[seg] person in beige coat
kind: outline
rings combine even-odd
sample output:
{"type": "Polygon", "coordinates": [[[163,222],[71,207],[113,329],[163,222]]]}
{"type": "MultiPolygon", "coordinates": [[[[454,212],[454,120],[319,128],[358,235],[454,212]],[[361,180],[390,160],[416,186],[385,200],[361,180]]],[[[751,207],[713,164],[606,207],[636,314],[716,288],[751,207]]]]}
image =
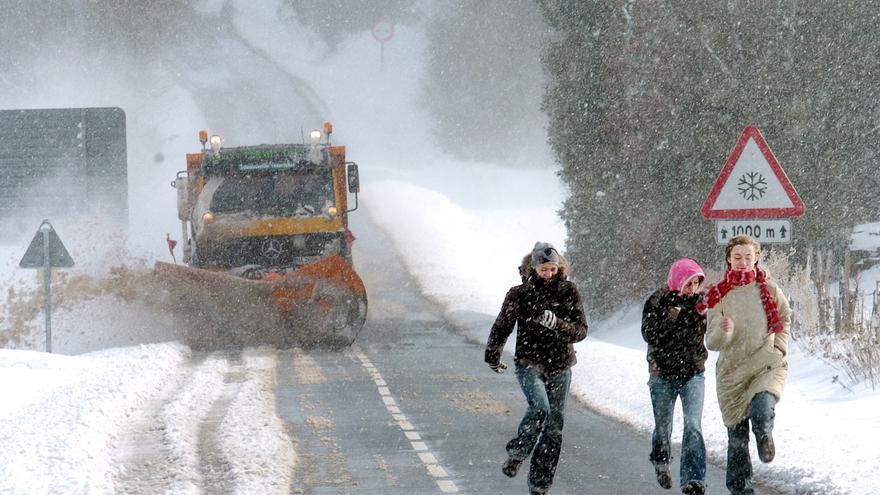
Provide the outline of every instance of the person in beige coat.
{"type": "Polygon", "coordinates": [[[776,404],[781,399],[788,373],[786,358],[790,333],[791,311],[788,301],[782,291],[763,268],[758,266],[761,253],[760,244],[749,236],[736,236],[726,245],[725,254],[728,267],[722,280],[710,287],[698,309],[707,311],[706,345],[711,350],[719,352],[716,368],[716,390],[723,421],[728,430],[728,440],[726,486],[733,495],[749,495],[755,493],[751,482],[752,470],[749,452],[749,425],[755,435],[760,460],[765,463],[771,462],[775,455],[775,446],[772,435],[776,404]]]}

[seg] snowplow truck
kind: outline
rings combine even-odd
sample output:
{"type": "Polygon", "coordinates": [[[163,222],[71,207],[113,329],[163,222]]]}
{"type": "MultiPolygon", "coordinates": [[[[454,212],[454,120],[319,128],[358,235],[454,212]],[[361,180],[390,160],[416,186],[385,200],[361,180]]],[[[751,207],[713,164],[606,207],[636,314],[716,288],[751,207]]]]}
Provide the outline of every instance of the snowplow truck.
{"type": "Polygon", "coordinates": [[[352,344],[366,321],[367,301],[364,284],[352,266],[352,248],[354,237],[348,226],[348,214],[356,209],[359,184],[357,163],[346,162],[344,146],[330,145],[331,124],[325,123],[322,130],[311,130],[308,143],[249,146],[224,148],[220,136],[200,132],[202,151],[186,155],[186,170],[178,172],[172,185],[177,191],[177,207],[183,235],[183,264],[156,262],[155,271],[170,292],[179,316],[185,317],[190,343],[200,347],[224,347],[246,345],[322,345],[336,348],[352,344]],[[350,192],[354,200],[354,208],[348,209],[350,192]]]}

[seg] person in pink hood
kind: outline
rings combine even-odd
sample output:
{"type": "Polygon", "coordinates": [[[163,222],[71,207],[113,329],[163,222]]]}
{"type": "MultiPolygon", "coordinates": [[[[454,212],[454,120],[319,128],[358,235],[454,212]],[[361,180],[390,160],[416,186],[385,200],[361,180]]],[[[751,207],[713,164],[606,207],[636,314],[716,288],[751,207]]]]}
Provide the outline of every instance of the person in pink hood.
{"type": "Polygon", "coordinates": [[[649,457],[654,466],[657,480],[662,487],[668,489],[673,485],[668,465],[671,459],[671,437],[674,406],[677,398],[681,399],[684,421],[680,471],[680,489],[684,494],[705,494],[705,446],[701,428],[701,422],[704,399],[704,373],[708,352],[703,341],[706,330],[706,317],[696,309],[701,297],[700,289],[705,278],[703,270],[696,261],[686,258],[675,262],[670,268],[666,284],[651,295],[644,305],[641,330],[642,335],[647,344],[647,358],[650,376],[648,381],[655,423],[652,438],[652,449],[649,457]]]}

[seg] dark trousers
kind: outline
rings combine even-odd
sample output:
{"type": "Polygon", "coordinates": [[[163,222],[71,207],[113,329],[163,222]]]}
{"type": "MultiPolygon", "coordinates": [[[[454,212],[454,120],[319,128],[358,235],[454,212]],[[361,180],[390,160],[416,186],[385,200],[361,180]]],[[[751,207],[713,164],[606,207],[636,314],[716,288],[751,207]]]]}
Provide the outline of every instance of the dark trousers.
{"type": "Polygon", "coordinates": [[[749,417],[733,427],[728,427],[728,439],[726,485],[733,495],[751,495],[755,493],[751,483],[752,469],[749,448],[749,427],[751,422],[751,428],[757,440],[766,433],[772,432],[774,425],[776,397],[768,392],[760,392],[752,398],[749,408],[749,417]]]}
{"type": "Polygon", "coordinates": [[[570,369],[549,376],[532,368],[516,367],[517,379],[528,402],[528,407],[519,425],[516,437],[509,442],[506,447],[509,456],[514,459],[525,460],[532,454],[528,483],[531,488],[537,491],[546,491],[552,484],[561,451],[565,403],[570,384],[571,374],[570,369]]]}

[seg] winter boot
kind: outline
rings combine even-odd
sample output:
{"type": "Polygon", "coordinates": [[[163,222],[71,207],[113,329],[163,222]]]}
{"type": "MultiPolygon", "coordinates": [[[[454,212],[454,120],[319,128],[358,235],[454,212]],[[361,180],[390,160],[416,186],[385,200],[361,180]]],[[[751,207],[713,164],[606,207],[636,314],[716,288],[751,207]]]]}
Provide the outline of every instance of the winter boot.
{"type": "Polygon", "coordinates": [[[764,463],[769,463],[775,458],[775,446],[771,432],[767,432],[758,439],[757,448],[760,460],[764,463]]]}
{"type": "Polygon", "coordinates": [[[503,474],[511,478],[515,477],[517,475],[519,467],[522,462],[522,460],[512,458],[508,458],[502,465],[502,470],[503,474]]]}
{"type": "Polygon", "coordinates": [[[682,494],[697,495],[705,495],[705,486],[701,481],[691,480],[681,487],[682,494]]]}
{"type": "Polygon", "coordinates": [[[665,489],[670,489],[672,486],[672,480],[670,472],[667,464],[655,464],[655,473],[658,484],[665,489]]]}

